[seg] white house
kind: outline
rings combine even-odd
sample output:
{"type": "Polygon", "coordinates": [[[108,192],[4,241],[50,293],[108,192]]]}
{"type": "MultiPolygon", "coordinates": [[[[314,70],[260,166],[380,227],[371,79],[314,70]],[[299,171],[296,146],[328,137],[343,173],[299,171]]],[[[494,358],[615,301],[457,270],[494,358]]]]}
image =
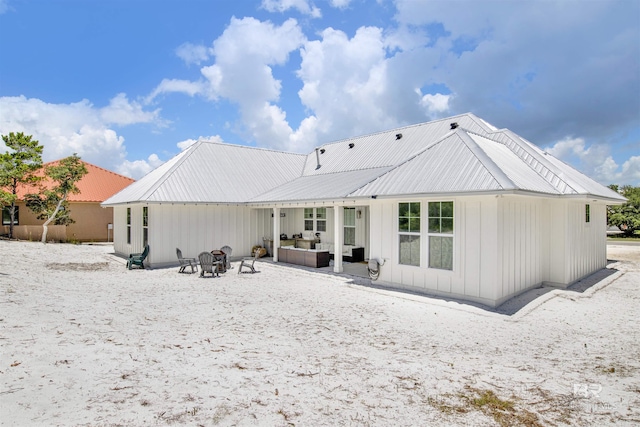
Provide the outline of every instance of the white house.
{"type": "Polygon", "coordinates": [[[382,263],[377,284],[425,293],[461,298],[494,307],[528,289],[547,283],[564,287],[606,266],[606,205],[624,203],[624,197],[589,178],[509,130],[496,128],[470,113],[444,119],[322,145],[308,156],[213,142],[199,142],[103,203],[114,208],[114,248],[119,255],[142,251],[146,242],[152,247],[147,261],[154,267],[176,265],[175,247],[190,257],[229,244],[235,256],[249,256],[253,245],[262,245],[265,237],[273,240],[273,259],[278,262],[282,235],[302,234],[303,239],[320,238],[319,248],[333,248],[335,272],[342,272],[344,258],[361,253],[382,263]]]}

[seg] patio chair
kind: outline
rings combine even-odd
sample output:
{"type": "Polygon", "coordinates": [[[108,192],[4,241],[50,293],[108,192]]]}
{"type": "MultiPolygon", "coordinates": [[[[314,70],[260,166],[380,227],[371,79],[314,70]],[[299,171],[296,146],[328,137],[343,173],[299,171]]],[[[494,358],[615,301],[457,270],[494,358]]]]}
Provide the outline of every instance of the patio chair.
{"type": "Polygon", "coordinates": [[[179,273],[184,273],[186,268],[187,267],[191,267],[191,273],[197,272],[198,268],[198,263],[196,259],[194,258],[184,258],[180,249],[176,247],[176,252],[179,263],[180,268],[179,269],[179,273]]]}
{"type": "Polygon", "coordinates": [[[253,257],[249,257],[243,258],[239,266],[238,273],[238,274],[242,272],[243,267],[248,268],[252,274],[256,272],[254,265],[255,261],[260,257],[260,251],[256,250],[253,257]]]}
{"type": "Polygon", "coordinates": [[[225,269],[229,269],[232,268],[230,261],[230,259],[232,252],[232,248],[229,246],[224,245],[220,250],[225,253],[225,257],[224,261],[225,265],[225,269]]]}
{"type": "Polygon", "coordinates": [[[201,252],[198,256],[201,268],[200,277],[204,277],[206,273],[211,273],[212,277],[219,276],[218,267],[221,262],[216,260],[214,255],[209,252],[201,252]]]}
{"type": "Polygon", "coordinates": [[[142,253],[138,253],[130,254],[127,263],[127,267],[130,271],[132,268],[132,266],[137,265],[144,269],[144,262],[149,252],[149,245],[146,245],[142,253]]]}

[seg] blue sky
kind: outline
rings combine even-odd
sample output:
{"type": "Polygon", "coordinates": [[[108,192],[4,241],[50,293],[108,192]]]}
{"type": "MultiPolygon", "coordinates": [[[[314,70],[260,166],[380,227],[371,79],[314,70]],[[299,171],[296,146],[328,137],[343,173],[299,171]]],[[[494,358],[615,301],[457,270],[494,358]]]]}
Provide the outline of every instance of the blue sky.
{"type": "Polygon", "coordinates": [[[0,0],[0,133],[21,132],[34,135],[44,146],[46,162],[75,152],[89,162],[138,179],[200,138],[303,153],[322,143],[471,111],[499,128],[509,128],[602,183],[640,185],[640,1],[632,0],[441,1],[401,0],[240,0],[0,0]]]}

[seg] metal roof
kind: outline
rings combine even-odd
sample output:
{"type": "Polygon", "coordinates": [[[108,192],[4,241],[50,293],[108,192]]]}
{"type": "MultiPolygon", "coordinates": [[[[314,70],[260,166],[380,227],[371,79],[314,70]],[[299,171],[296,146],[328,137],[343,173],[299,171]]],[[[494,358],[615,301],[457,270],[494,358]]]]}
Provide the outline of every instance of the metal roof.
{"type": "Polygon", "coordinates": [[[249,202],[257,203],[324,200],[339,199],[346,198],[351,193],[373,180],[391,168],[384,168],[366,169],[320,175],[302,176],[292,181],[251,199],[249,202]]]}
{"type": "Polygon", "coordinates": [[[450,132],[447,136],[424,150],[420,153],[350,195],[355,197],[419,194],[485,191],[492,191],[503,190],[508,183],[502,181],[485,165],[465,142],[459,132],[450,132]]]}
{"type": "Polygon", "coordinates": [[[306,156],[297,154],[287,153],[250,147],[212,142],[200,141],[183,151],[167,162],[138,181],[104,202],[104,206],[140,202],[203,203],[242,203],[260,194],[291,181],[300,176],[306,156]]]}
{"type": "Polygon", "coordinates": [[[201,203],[274,203],[314,201],[379,196],[398,197],[415,194],[444,194],[519,191],[553,195],[576,195],[600,197],[613,202],[627,200],[618,194],[544,152],[525,139],[506,129],[498,129],[472,114],[465,114],[449,118],[325,144],[308,156],[213,142],[198,142],[143,178],[103,203],[107,205],[142,202],[201,203]]]}
{"type": "Polygon", "coordinates": [[[315,151],[307,155],[303,176],[325,174],[355,170],[395,166],[422,151],[427,146],[440,139],[445,135],[450,132],[452,123],[456,123],[460,127],[481,134],[493,131],[495,128],[478,118],[472,114],[465,114],[439,120],[347,139],[319,146],[320,169],[318,166],[318,156],[315,151]]]}

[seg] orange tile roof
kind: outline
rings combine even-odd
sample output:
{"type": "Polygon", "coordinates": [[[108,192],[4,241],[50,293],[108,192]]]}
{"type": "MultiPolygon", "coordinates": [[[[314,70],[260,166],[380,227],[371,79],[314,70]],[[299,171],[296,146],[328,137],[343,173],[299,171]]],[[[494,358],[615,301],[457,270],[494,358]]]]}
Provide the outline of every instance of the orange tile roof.
{"type": "MultiPolygon", "coordinates": [[[[80,191],[78,194],[70,194],[68,200],[72,202],[101,202],[115,194],[134,182],[135,180],[102,168],[86,162],[82,161],[87,169],[88,173],[76,184],[80,191]]],[[[24,195],[37,191],[34,187],[28,186],[20,186],[17,191],[19,200],[23,200],[24,195]]],[[[44,164],[44,167],[56,164],[59,161],[55,161],[44,164]]],[[[48,187],[53,184],[47,180],[43,184],[48,187]]],[[[45,168],[43,168],[39,174],[43,174],[45,168]]]]}

